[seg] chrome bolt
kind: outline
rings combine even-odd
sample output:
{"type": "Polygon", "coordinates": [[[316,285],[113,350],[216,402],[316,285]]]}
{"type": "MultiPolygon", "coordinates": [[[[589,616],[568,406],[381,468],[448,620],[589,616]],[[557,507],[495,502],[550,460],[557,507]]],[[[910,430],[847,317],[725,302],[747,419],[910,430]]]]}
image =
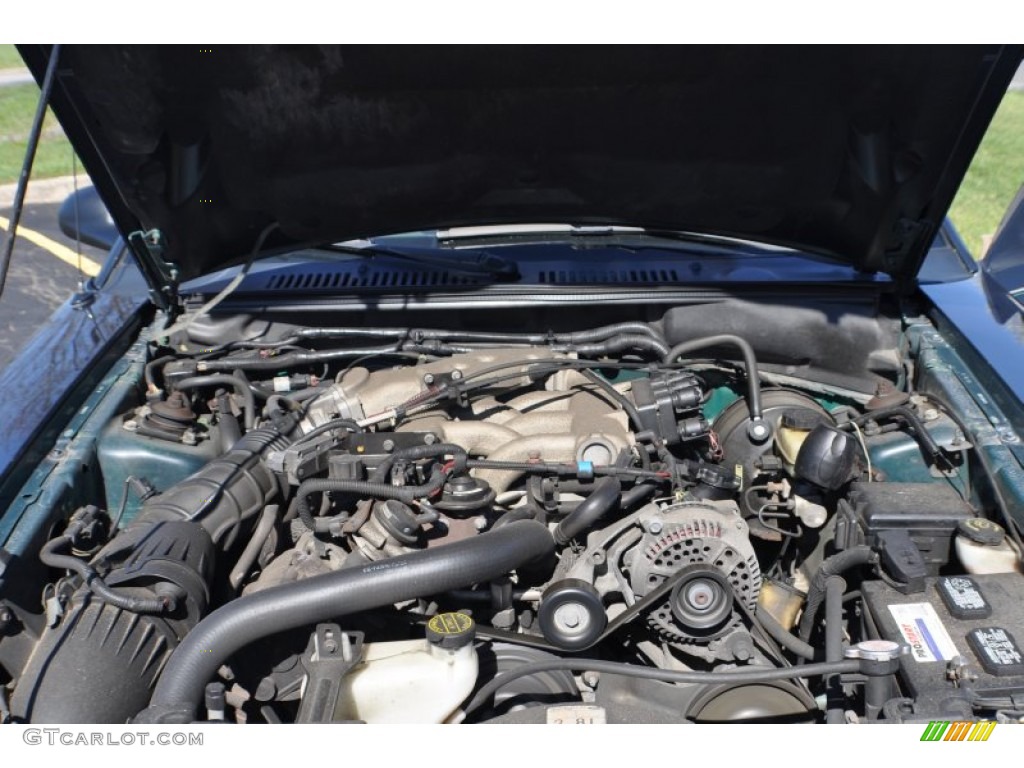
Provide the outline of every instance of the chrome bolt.
{"type": "Polygon", "coordinates": [[[423,377],[423,380],[426,385],[431,385],[434,383],[435,379],[434,375],[430,373],[426,373],[423,377]]]}
{"type": "Polygon", "coordinates": [[[663,524],[661,520],[657,519],[653,519],[648,522],[647,527],[648,532],[652,534],[656,535],[661,533],[663,529],[663,524]]]}

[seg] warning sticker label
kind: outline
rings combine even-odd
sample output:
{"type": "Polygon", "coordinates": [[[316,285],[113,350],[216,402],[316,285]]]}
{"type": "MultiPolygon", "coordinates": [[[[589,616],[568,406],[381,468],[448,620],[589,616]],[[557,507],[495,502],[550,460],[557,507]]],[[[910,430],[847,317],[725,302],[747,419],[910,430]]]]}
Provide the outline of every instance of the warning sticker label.
{"type": "Polygon", "coordinates": [[[955,618],[962,619],[985,618],[991,615],[991,609],[974,580],[965,576],[940,578],[936,583],[936,587],[946,607],[955,618]]]}
{"type": "Polygon", "coordinates": [[[911,656],[918,662],[933,662],[950,660],[959,654],[953,641],[931,604],[927,603],[894,604],[888,607],[904,638],[911,648],[911,656]]]}
{"type": "Polygon", "coordinates": [[[986,627],[973,630],[968,634],[968,641],[985,670],[990,673],[998,676],[1011,675],[1018,675],[1024,673],[1024,657],[1013,636],[1006,630],[1000,627],[986,627]]]}

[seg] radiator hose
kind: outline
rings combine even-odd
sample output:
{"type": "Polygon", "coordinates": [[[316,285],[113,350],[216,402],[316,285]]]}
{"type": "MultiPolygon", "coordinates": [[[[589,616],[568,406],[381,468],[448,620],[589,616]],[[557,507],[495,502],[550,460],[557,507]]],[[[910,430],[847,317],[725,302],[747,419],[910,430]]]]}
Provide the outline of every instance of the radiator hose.
{"type": "Polygon", "coordinates": [[[188,723],[194,719],[206,685],[229,657],[252,642],[280,632],[422,596],[441,593],[496,579],[512,571],[552,556],[555,541],[543,524],[528,520],[513,522],[497,530],[435,549],[423,550],[274,587],[239,598],[211,613],[194,628],[171,655],[155,689],[149,707],[136,718],[137,723],[188,723]]]}

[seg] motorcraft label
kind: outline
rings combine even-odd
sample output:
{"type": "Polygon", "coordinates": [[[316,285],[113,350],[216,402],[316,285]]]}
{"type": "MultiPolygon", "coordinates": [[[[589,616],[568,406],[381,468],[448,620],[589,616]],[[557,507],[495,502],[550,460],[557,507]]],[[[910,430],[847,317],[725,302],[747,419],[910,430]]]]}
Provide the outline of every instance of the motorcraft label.
{"type": "Polygon", "coordinates": [[[888,607],[905,641],[910,645],[911,655],[916,662],[933,662],[950,660],[959,654],[953,641],[930,603],[891,604],[888,607]]]}

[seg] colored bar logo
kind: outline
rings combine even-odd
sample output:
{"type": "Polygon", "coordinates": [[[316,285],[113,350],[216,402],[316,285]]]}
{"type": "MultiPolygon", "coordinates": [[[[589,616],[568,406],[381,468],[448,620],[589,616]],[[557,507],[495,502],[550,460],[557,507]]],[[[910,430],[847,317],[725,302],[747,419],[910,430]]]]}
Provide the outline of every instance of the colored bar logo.
{"type": "Polygon", "coordinates": [[[975,722],[967,721],[930,721],[921,737],[920,741],[987,741],[996,725],[996,721],[979,721],[975,722]]]}

